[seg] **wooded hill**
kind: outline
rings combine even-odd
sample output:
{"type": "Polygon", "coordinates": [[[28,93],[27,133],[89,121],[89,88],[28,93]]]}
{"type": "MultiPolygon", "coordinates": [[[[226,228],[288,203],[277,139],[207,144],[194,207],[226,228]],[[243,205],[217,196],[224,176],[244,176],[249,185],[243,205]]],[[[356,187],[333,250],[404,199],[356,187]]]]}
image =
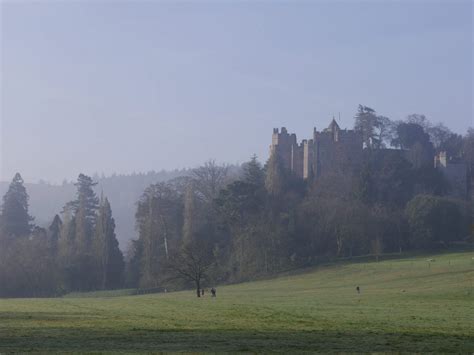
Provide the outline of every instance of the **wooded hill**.
{"type": "Polygon", "coordinates": [[[91,177],[81,174],[74,185],[75,193],[51,218],[52,223],[42,228],[30,216],[28,194],[20,174],[16,174],[3,198],[0,219],[0,296],[35,296],[58,295],[73,291],[86,291],[126,287],[179,289],[194,287],[199,298],[201,289],[219,283],[238,282],[276,273],[289,269],[310,266],[330,258],[348,258],[369,254],[376,255],[413,250],[422,251],[444,248],[453,243],[471,242],[470,227],[473,215],[472,203],[468,194],[460,198],[452,195],[453,181],[432,163],[436,153],[445,152],[456,162],[466,167],[466,184],[474,174],[474,130],[469,130],[464,136],[453,133],[443,125],[433,125],[422,115],[413,115],[402,121],[392,121],[361,105],[355,117],[354,129],[364,137],[363,161],[355,170],[337,171],[304,179],[295,175],[284,166],[278,154],[272,154],[264,166],[254,156],[239,169],[209,161],[170,180],[158,182],[148,180],[148,175],[140,175],[140,185],[125,188],[128,177],[112,179],[103,188],[91,177]],[[134,210],[134,219],[123,220],[131,230],[135,227],[137,236],[127,248],[124,256],[118,245],[115,229],[116,206],[127,206],[127,219],[134,210]],[[114,205],[110,195],[116,199],[114,205]]]}

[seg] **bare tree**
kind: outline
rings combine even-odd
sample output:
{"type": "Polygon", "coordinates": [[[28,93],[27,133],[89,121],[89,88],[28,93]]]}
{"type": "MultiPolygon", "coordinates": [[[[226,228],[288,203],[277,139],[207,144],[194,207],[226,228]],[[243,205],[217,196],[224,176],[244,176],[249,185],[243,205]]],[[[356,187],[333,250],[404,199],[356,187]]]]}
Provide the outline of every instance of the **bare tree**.
{"type": "Polygon", "coordinates": [[[193,170],[192,175],[194,182],[194,186],[196,191],[205,202],[212,202],[217,196],[221,188],[225,186],[227,178],[228,168],[226,165],[217,165],[214,160],[208,160],[204,165],[197,168],[193,170]]]}
{"type": "Polygon", "coordinates": [[[186,244],[169,260],[167,266],[173,274],[170,279],[181,279],[193,282],[195,284],[197,297],[201,297],[201,287],[202,283],[206,278],[210,269],[214,264],[214,257],[210,246],[202,242],[194,241],[186,244]]]}

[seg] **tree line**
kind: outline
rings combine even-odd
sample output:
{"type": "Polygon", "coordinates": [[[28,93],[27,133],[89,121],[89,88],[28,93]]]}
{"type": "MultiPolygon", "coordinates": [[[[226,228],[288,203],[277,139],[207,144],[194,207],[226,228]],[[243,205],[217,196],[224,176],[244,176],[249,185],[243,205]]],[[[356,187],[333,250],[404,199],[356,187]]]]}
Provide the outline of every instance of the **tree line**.
{"type": "Polygon", "coordinates": [[[278,155],[272,155],[263,167],[255,156],[243,166],[240,176],[227,176],[226,165],[220,166],[211,161],[192,172],[189,176],[150,186],[140,198],[136,215],[139,237],[128,248],[126,282],[129,287],[197,287],[224,282],[236,282],[274,273],[287,269],[308,266],[331,258],[421,250],[446,247],[453,242],[466,241],[472,216],[471,202],[467,202],[467,197],[455,198],[450,195],[453,188],[442,172],[435,168],[433,162],[436,153],[446,151],[452,162],[465,162],[471,177],[474,170],[474,132],[471,128],[464,136],[452,132],[442,124],[433,125],[422,115],[411,115],[402,121],[393,121],[364,106],[359,106],[355,119],[354,129],[362,133],[365,149],[360,168],[354,171],[336,171],[316,178],[301,180],[284,169],[278,155]]]}
{"type": "Polygon", "coordinates": [[[43,228],[33,225],[33,219],[28,212],[28,196],[21,175],[17,172],[4,196],[0,218],[0,296],[19,297],[31,296],[35,297],[61,295],[67,292],[96,290],[122,287],[125,264],[114,232],[115,226],[110,204],[105,196],[98,198],[92,188],[95,184],[90,177],[80,174],[75,185],[77,189],[76,199],[65,204],[61,216],[56,215],[48,228],[43,228]]]}
{"type": "Polygon", "coordinates": [[[67,292],[110,289],[123,287],[134,288],[178,289],[194,287],[198,297],[200,289],[219,283],[243,281],[293,268],[304,267],[333,258],[442,248],[453,242],[466,241],[472,216],[471,200],[450,197],[451,186],[442,173],[433,167],[433,156],[443,150],[454,160],[465,163],[471,177],[474,170],[474,130],[470,129],[464,136],[452,132],[443,125],[433,125],[423,115],[412,115],[402,121],[393,121],[364,106],[359,106],[353,127],[362,134],[365,150],[360,167],[353,171],[336,171],[306,180],[299,179],[284,169],[278,155],[272,155],[263,166],[254,155],[237,173],[210,160],[187,175],[147,186],[136,205],[136,227],[138,238],[132,241],[123,256],[118,246],[112,209],[106,197],[96,195],[93,190],[95,182],[90,177],[80,174],[76,185],[76,199],[66,204],[60,215],[56,215],[47,229],[34,226],[33,219],[28,213],[28,196],[20,175],[16,175],[3,199],[0,217],[0,296],[41,296],[60,295],[67,292]]]}
{"type": "MultiPolygon", "coordinates": [[[[150,171],[142,173],[118,174],[114,173],[109,176],[105,176],[101,174],[94,173],[91,177],[98,184],[94,186],[94,190],[97,194],[104,193],[113,207],[114,218],[116,223],[116,234],[120,244],[126,245],[135,233],[134,226],[135,203],[146,187],[153,183],[169,180],[179,176],[189,175],[191,169],[178,169],[180,170],[160,171],[150,171]]],[[[35,224],[42,226],[48,226],[52,220],[52,216],[61,211],[66,202],[74,199],[76,191],[75,181],[63,181],[62,184],[54,185],[41,180],[37,183],[24,183],[29,195],[29,213],[35,216],[35,224]]],[[[0,197],[4,195],[8,188],[9,182],[0,182],[0,197]]]]}

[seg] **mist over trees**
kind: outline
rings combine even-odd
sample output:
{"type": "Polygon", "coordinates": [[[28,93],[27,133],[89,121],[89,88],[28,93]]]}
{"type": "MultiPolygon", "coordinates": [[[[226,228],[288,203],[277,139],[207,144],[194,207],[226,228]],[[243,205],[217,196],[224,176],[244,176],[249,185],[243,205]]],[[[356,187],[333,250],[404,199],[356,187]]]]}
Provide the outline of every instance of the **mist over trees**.
{"type": "Polygon", "coordinates": [[[0,296],[37,296],[60,295],[66,292],[117,288],[123,286],[124,260],[114,233],[115,225],[110,205],[106,198],[98,199],[92,188],[95,184],[90,177],[80,174],[75,185],[77,189],[76,199],[67,203],[62,210],[62,218],[58,215],[54,216],[53,221],[47,230],[28,223],[33,219],[28,215],[28,196],[24,187],[20,174],[16,174],[4,199],[1,216],[0,253],[0,296]]]}
{"type": "Polygon", "coordinates": [[[467,242],[472,214],[471,190],[467,190],[465,196],[455,195],[453,183],[444,172],[433,165],[435,154],[443,153],[451,163],[459,163],[466,167],[468,189],[474,175],[474,134],[472,128],[463,136],[452,132],[442,124],[432,125],[424,115],[411,115],[402,121],[393,121],[369,107],[360,105],[355,116],[354,129],[362,134],[364,145],[363,158],[360,166],[351,171],[336,171],[303,180],[285,169],[278,155],[273,153],[263,166],[255,156],[238,168],[217,164],[211,160],[199,167],[165,181],[149,183],[134,202],[136,238],[129,243],[123,255],[118,245],[114,208],[105,193],[96,194],[96,179],[80,174],[75,184],[76,196],[49,218],[52,222],[45,228],[35,225],[29,210],[29,197],[20,174],[16,174],[3,198],[0,217],[0,297],[36,297],[61,295],[68,292],[113,289],[121,287],[164,290],[194,288],[198,297],[201,289],[220,283],[248,280],[294,268],[310,266],[330,259],[418,250],[442,249],[454,242],[467,242]]]}
{"type": "Polygon", "coordinates": [[[472,177],[472,131],[463,137],[452,132],[443,125],[433,125],[422,115],[412,115],[403,121],[393,121],[386,117],[378,115],[374,109],[361,105],[356,114],[354,128],[362,134],[365,148],[360,169],[344,174],[336,172],[303,180],[286,171],[277,153],[272,155],[263,167],[255,156],[242,166],[242,172],[238,178],[225,179],[219,188],[213,188],[211,176],[225,177],[225,166],[219,167],[210,162],[185,179],[172,180],[166,183],[167,194],[156,195],[154,212],[150,212],[147,190],[140,201],[136,219],[140,226],[149,226],[161,217],[159,211],[166,211],[166,206],[174,205],[165,213],[173,232],[157,229],[151,234],[145,228],[129,250],[133,273],[128,273],[127,280],[131,287],[196,287],[207,287],[219,282],[235,282],[275,273],[283,270],[311,265],[327,259],[371,254],[377,257],[384,253],[397,253],[410,250],[427,250],[447,247],[450,243],[466,241],[472,212],[467,193],[461,198],[452,195],[451,181],[433,164],[435,154],[449,150],[450,161],[467,164],[467,174],[472,177]],[[204,253],[209,264],[202,273],[196,271],[195,261],[204,253]],[[153,241],[160,251],[150,253],[156,258],[150,263],[150,256],[144,252],[153,241]],[[148,270],[153,264],[156,269],[154,276],[150,279],[148,270]],[[162,253],[165,244],[169,250],[170,255],[162,253]],[[189,248],[190,241],[200,244],[189,248]]]}
{"type": "MultiPolygon", "coordinates": [[[[182,170],[164,171],[151,171],[146,173],[118,174],[114,174],[110,176],[106,176],[95,174],[91,176],[93,180],[98,185],[93,186],[93,190],[99,195],[103,192],[107,197],[113,207],[116,226],[116,233],[122,249],[125,249],[129,240],[135,238],[136,234],[134,226],[135,224],[135,203],[143,192],[145,188],[151,184],[172,179],[181,176],[185,176],[190,174],[190,169],[180,169],[182,170]]],[[[35,217],[35,223],[39,226],[46,228],[50,225],[55,214],[59,213],[65,204],[69,201],[73,200],[76,194],[76,187],[73,181],[64,181],[59,185],[50,184],[41,180],[39,183],[24,183],[29,195],[29,213],[35,217]]],[[[10,183],[0,182],[0,195],[3,196],[8,189],[10,183]]]]}

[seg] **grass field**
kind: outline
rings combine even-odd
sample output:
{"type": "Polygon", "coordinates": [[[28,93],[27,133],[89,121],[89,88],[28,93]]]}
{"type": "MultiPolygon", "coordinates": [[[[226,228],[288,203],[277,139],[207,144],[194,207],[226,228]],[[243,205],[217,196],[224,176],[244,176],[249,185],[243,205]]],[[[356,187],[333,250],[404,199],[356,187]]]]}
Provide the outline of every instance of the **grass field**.
{"type": "Polygon", "coordinates": [[[54,299],[0,299],[0,353],[17,351],[66,352],[102,352],[201,351],[288,352],[309,351],[332,352],[398,351],[417,352],[474,352],[474,253],[465,252],[376,262],[345,263],[322,267],[295,275],[282,276],[274,279],[217,288],[217,299],[212,299],[207,295],[201,299],[196,298],[193,291],[139,296],[120,296],[120,292],[97,294],[92,297],[73,297],[54,299]],[[362,290],[359,296],[355,289],[358,284],[362,290]]]}

